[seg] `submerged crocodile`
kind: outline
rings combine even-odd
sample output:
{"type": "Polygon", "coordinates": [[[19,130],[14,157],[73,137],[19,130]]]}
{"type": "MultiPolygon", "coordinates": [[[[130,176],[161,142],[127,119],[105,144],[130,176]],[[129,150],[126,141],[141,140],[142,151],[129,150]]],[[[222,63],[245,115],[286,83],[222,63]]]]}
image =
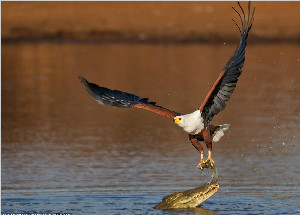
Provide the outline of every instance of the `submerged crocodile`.
{"type": "Polygon", "coordinates": [[[218,180],[214,179],[214,178],[216,174],[216,169],[214,164],[214,166],[210,166],[210,164],[206,163],[202,167],[212,169],[213,172],[211,178],[208,183],[190,190],[186,190],[182,192],[176,192],[170,195],[163,197],[162,202],[158,203],[157,205],[152,208],[156,209],[175,209],[194,208],[200,205],[209,198],[216,193],[219,189],[219,185],[218,180]]]}

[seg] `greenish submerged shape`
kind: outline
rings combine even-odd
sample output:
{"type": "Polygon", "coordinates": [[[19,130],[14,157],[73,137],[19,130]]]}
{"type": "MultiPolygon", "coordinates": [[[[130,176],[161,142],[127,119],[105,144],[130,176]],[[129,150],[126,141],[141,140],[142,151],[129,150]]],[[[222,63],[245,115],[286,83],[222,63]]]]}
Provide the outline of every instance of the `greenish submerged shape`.
{"type": "Polygon", "coordinates": [[[152,208],[157,209],[175,209],[194,208],[200,205],[216,193],[219,189],[219,184],[218,180],[215,179],[216,173],[217,172],[215,166],[212,166],[208,163],[206,163],[202,165],[202,168],[208,168],[212,170],[212,175],[210,180],[205,184],[201,186],[197,187],[193,189],[186,190],[182,192],[176,192],[170,195],[163,197],[162,201],[152,208]]]}

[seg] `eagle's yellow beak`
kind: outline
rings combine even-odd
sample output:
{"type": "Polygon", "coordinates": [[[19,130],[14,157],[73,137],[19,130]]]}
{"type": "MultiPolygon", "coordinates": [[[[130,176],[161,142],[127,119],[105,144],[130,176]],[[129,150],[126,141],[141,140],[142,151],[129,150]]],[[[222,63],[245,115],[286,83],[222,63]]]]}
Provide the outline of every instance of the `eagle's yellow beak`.
{"type": "Polygon", "coordinates": [[[173,123],[178,123],[183,119],[179,117],[180,118],[175,118],[173,119],[173,123]]]}

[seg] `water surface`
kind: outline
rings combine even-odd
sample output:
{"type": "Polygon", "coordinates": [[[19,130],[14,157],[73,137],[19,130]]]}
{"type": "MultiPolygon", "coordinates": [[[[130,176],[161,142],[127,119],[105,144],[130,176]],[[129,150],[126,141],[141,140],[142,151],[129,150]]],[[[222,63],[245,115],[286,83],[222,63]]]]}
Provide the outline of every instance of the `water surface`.
{"type": "Polygon", "coordinates": [[[186,134],[167,119],[147,111],[100,106],[89,97],[77,77],[81,75],[95,83],[147,97],[161,105],[182,113],[189,113],[198,108],[209,89],[235,48],[231,45],[179,44],[118,44],[92,43],[6,43],[2,44],[2,75],[1,79],[2,101],[2,213],[50,213],[59,212],[77,214],[299,214],[300,203],[299,174],[300,125],[299,115],[300,47],[294,44],[280,44],[276,45],[248,44],[245,66],[237,87],[226,108],[213,120],[214,124],[232,123],[232,126],[219,143],[214,144],[213,155],[219,174],[220,190],[198,209],[165,211],[152,209],[164,195],[197,187],[208,179],[209,173],[196,169],[200,155],[189,142],[186,134]]]}

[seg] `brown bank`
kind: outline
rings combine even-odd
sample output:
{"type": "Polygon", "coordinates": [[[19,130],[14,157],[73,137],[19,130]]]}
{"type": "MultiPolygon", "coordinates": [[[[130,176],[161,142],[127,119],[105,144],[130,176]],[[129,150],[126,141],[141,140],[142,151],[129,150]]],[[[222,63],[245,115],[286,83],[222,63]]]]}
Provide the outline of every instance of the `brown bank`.
{"type": "MultiPolygon", "coordinates": [[[[103,41],[149,41],[164,42],[169,41],[174,42],[195,41],[228,43],[234,40],[238,40],[239,34],[232,30],[234,25],[231,18],[240,19],[232,11],[231,6],[237,6],[235,2],[2,2],[1,6],[2,12],[2,36],[3,41],[30,39],[78,39],[82,40],[91,39],[103,41]]],[[[292,42],[299,42],[300,30],[300,2],[253,2],[253,6],[257,8],[254,26],[250,40],[254,41],[271,42],[277,41],[292,42]]],[[[241,3],[246,6],[246,1],[241,3]]]]}

